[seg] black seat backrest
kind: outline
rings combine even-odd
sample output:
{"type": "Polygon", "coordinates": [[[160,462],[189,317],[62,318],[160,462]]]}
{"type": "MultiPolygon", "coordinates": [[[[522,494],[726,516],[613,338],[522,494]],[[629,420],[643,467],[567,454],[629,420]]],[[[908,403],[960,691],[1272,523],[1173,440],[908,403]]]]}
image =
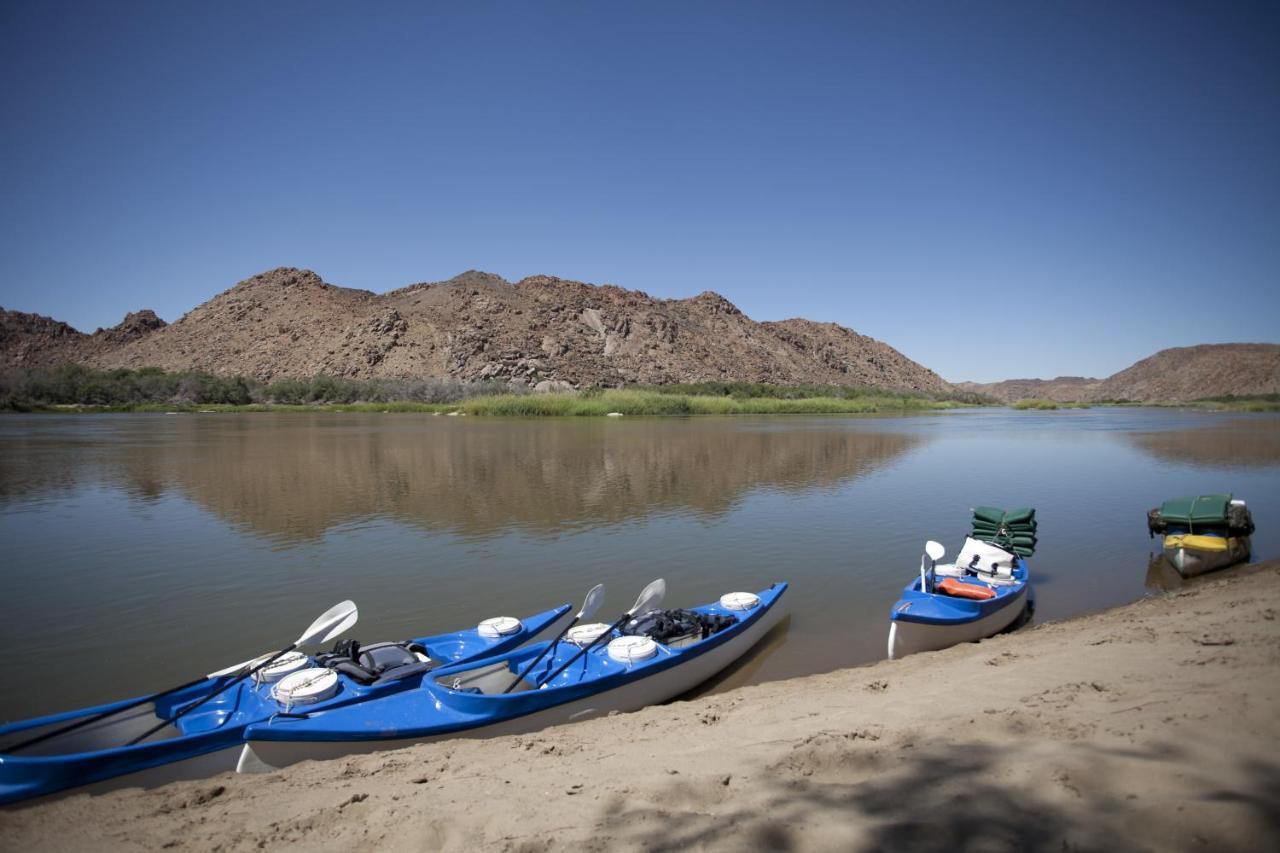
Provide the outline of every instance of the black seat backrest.
{"type": "Polygon", "coordinates": [[[316,656],[317,663],[347,676],[358,683],[365,685],[395,680],[430,670],[435,666],[435,662],[419,660],[418,654],[426,655],[426,650],[420,644],[405,642],[385,642],[362,646],[357,642],[349,640],[337,643],[333,652],[316,656]]]}
{"type": "Polygon", "coordinates": [[[393,668],[420,662],[417,656],[407,648],[406,644],[394,643],[378,643],[362,647],[356,661],[359,665],[372,672],[379,674],[393,668]]]}

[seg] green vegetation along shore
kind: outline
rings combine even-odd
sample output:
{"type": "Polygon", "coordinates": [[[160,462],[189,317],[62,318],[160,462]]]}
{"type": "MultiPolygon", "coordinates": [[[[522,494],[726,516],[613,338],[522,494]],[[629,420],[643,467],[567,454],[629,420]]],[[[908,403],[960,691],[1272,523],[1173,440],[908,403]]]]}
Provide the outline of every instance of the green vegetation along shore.
{"type": "Polygon", "coordinates": [[[1009,407],[1018,410],[1056,410],[1062,408],[1091,408],[1090,404],[1079,402],[1061,402],[1039,398],[1028,398],[1012,402],[1009,407]]]}
{"type": "MultiPolygon", "coordinates": [[[[264,382],[246,377],[217,375],[198,371],[168,372],[156,368],[99,370],[77,365],[0,372],[0,411],[41,412],[162,412],[184,411],[259,412],[263,411],[408,412],[522,417],[555,416],[750,414],[819,414],[904,412],[1001,405],[996,399],[972,392],[933,394],[889,391],[876,388],[813,385],[777,386],[760,383],[716,381],[611,389],[592,387],[576,391],[540,393],[503,382],[465,382],[449,379],[352,379],[330,376],[264,382]]],[[[1212,397],[1186,403],[1142,403],[1131,401],[1063,402],[1034,398],[1007,404],[1015,410],[1050,410],[1099,406],[1157,405],[1248,412],[1280,412],[1280,394],[1257,397],[1212,397]]]]}
{"type": "Polygon", "coordinates": [[[1246,412],[1280,412],[1280,394],[1269,394],[1252,397],[1239,397],[1232,395],[1205,398],[1195,401],[1194,406],[1213,410],[1241,411],[1246,412]]]}
{"type": "Polygon", "coordinates": [[[862,413],[942,409],[995,402],[975,394],[940,396],[834,386],[772,386],[756,383],[712,382],[626,389],[591,388],[560,393],[535,393],[503,383],[467,383],[451,380],[354,380],[328,376],[265,383],[243,377],[227,377],[199,372],[171,373],[155,369],[101,371],[67,364],[57,368],[11,372],[0,377],[0,410],[82,412],[253,411],[356,411],[449,413],[500,416],[603,416],[612,413],[635,415],[862,413]]]}
{"type": "Polygon", "coordinates": [[[1257,412],[1280,412],[1280,393],[1253,397],[1237,397],[1233,395],[1203,398],[1191,401],[1148,402],[1125,400],[1105,400],[1090,402],[1062,402],[1039,398],[1022,399],[1009,404],[1010,408],[1017,410],[1087,409],[1094,407],[1146,407],[1202,409],[1212,411],[1257,412]]]}
{"type": "Polygon", "coordinates": [[[794,414],[875,413],[885,411],[910,411],[954,408],[966,405],[960,402],[905,396],[885,396],[785,398],[714,396],[631,390],[607,390],[597,394],[566,393],[480,397],[460,404],[459,409],[464,414],[508,416],[601,416],[615,413],[625,415],[794,414]]]}

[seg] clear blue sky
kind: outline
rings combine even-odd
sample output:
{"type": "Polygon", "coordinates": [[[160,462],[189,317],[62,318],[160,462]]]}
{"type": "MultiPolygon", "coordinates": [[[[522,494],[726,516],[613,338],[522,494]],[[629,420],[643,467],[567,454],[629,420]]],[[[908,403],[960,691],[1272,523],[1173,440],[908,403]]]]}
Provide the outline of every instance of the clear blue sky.
{"type": "Polygon", "coordinates": [[[886,341],[951,380],[1111,373],[1162,347],[1208,342],[1280,340],[1280,4],[1137,2],[1094,3],[638,3],[474,4],[7,2],[0,6],[0,179],[3,190],[0,305],[51,315],[88,331],[144,306],[171,320],[246,276],[279,265],[310,267],[332,282],[379,291],[480,267],[513,280],[538,272],[678,297],[716,289],[756,319],[830,319],[886,341]]]}

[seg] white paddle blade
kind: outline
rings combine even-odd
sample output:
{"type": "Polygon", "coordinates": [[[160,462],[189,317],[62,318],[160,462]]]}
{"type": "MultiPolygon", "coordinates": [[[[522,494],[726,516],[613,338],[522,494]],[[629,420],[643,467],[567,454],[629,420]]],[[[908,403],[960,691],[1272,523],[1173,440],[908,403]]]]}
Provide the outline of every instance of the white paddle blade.
{"type": "Polygon", "coordinates": [[[603,602],[605,594],[605,586],[602,584],[598,584],[589,591],[585,599],[582,607],[577,616],[577,620],[587,619],[591,618],[599,609],[603,602]]]}
{"type": "Polygon", "coordinates": [[[935,541],[930,540],[926,542],[925,551],[929,558],[935,562],[942,559],[946,552],[945,546],[935,541]]]}
{"type": "Polygon", "coordinates": [[[655,580],[644,588],[633,607],[629,612],[630,616],[634,618],[658,607],[664,598],[666,590],[665,581],[661,578],[655,580]]]}
{"type": "Polygon", "coordinates": [[[315,643],[324,643],[351,628],[356,622],[358,618],[358,611],[356,606],[352,601],[348,600],[335,605],[323,614],[300,636],[295,645],[299,647],[315,643]]]}
{"type": "Polygon", "coordinates": [[[243,670],[247,670],[265,661],[271,657],[273,653],[267,653],[255,658],[209,673],[206,677],[211,679],[233,674],[243,670]]]}

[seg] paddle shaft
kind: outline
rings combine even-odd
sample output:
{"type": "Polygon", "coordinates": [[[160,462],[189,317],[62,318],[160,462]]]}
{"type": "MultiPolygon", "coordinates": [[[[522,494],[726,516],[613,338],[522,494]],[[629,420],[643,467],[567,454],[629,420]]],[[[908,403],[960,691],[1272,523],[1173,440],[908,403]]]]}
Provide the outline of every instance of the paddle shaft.
{"type": "Polygon", "coordinates": [[[181,685],[140,698],[126,704],[71,723],[65,726],[29,739],[6,750],[10,754],[53,738],[106,719],[111,716],[127,711],[170,694],[195,686],[210,679],[202,677],[181,685]]]}
{"type": "Polygon", "coordinates": [[[511,692],[532,670],[543,658],[550,650],[554,648],[579,621],[581,615],[575,617],[564,630],[552,640],[527,667],[504,689],[503,694],[511,692]]]}
{"type": "Polygon", "coordinates": [[[294,643],[240,675],[227,684],[207,693],[197,701],[184,707],[167,720],[163,720],[142,734],[129,741],[128,746],[134,745],[144,740],[168,725],[174,723],[189,712],[202,705],[214,696],[234,686],[272,663],[279,658],[297,648],[298,644],[294,643]]]}
{"type": "Polygon", "coordinates": [[[632,618],[633,613],[627,612],[604,632],[576,654],[566,663],[542,681],[542,684],[550,683],[553,679],[566,670],[579,659],[585,655],[603,639],[609,638],[613,631],[632,618]]]}

